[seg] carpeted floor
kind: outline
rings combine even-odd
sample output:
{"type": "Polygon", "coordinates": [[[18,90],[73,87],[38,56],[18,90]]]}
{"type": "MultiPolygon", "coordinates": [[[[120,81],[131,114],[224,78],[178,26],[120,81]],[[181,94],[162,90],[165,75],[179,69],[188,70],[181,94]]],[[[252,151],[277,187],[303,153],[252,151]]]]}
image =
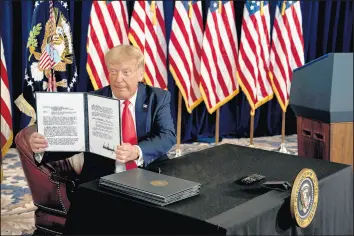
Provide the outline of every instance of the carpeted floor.
{"type": "MultiPolygon", "coordinates": [[[[31,193],[28,187],[16,149],[11,149],[4,158],[3,162],[4,174],[4,180],[1,185],[1,235],[26,235],[31,234],[35,230],[34,223],[34,212],[36,208],[33,204],[31,193]]],[[[270,137],[254,138],[254,148],[257,148],[276,151],[279,147],[281,141],[280,136],[274,136],[270,137]]],[[[193,152],[212,147],[214,144],[204,143],[181,144],[182,155],[193,152]]],[[[287,150],[296,155],[297,153],[297,142],[296,135],[286,136],[286,146],[287,150]]],[[[243,139],[223,139],[221,143],[228,143],[246,146],[249,144],[249,138],[243,139]]],[[[169,153],[169,158],[175,158],[175,146],[169,153]]]]}

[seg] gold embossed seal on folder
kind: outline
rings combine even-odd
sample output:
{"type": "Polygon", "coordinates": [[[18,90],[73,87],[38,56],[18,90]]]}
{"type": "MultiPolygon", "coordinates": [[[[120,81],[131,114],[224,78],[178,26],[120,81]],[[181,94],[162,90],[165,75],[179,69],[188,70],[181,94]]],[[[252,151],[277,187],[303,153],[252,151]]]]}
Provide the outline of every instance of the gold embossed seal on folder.
{"type": "Polygon", "coordinates": [[[313,219],[315,215],[318,203],[318,196],[319,192],[318,181],[317,177],[314,171],[310,169],[304,168],[298,174],[294,182],[292,189],[290,202],[291,208],[291,212],[292,216],[295,220],[298,226],[302,228],[306,228],[310,224],[313,219]]]}
{"type": "Polygon", "coordinates": [[[164,186],[168,185],[168,182],[163,180],[154,180],[150,182],[151,185],[156,186],[164,186]]]}

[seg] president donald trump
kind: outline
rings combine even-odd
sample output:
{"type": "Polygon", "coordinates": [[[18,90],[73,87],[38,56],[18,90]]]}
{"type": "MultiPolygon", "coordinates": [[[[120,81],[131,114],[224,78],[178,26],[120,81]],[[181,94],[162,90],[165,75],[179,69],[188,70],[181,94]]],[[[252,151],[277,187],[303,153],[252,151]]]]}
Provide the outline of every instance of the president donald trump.
{"type": "Polygon", "coordinates": [[[48,145],[46,138],[42,135],[38,133],[33,133],[30,139],[31,148],[38,163],[50,162],[61,159],[68,158],[72,166],[79,175],[80,182],[85,182],[99,178],[103,176],[127,170],[138,167],[145,167],[157,159],[163,159],[167,157],[166,153],[172,148],[176,141],[174,126],[170,109],[170,93],[164,90],[145,85],[141,83],[144,73],[144,57],[140,50],[136,47],[128,45],[119,45],[107,52],[105,56],[105,62],[109,75],[110,85],[92,93],[120,100],[121,106],[122,134],[123,144],[117,146],[115,150],[116,156],[116,160],[102,157],[92,153],[46,153],[45,149],[48,145]]]}

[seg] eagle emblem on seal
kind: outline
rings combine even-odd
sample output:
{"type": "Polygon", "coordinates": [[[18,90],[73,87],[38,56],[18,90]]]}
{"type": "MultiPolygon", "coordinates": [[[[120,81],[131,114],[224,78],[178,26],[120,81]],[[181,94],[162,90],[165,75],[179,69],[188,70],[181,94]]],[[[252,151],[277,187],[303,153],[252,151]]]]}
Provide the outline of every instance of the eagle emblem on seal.
{"type": "Polygon", "coordinates": [[[294,182],[292,189],[290,202],[291,206],[291,215],[295,220],[297,225],[302,228],[306,228],[312,221],[315,215],[318,203],[318,197],[319,191],[318,180],[316,175],[314,171],[310,169],[304,168],[298,174],[294,182]]]}
{"type": "Polygon", "coordinates": [[[151,185],[156,186],[162,187],[168,185],[168,182],[163,180],[154,180],[150,182],[151,185]]]}

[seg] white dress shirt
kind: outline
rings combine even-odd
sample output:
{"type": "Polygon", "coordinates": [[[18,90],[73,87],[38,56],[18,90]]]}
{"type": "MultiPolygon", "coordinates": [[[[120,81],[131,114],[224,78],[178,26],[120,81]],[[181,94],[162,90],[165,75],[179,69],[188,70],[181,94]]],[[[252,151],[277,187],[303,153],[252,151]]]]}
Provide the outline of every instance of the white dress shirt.
{"type": "MultiPolygon", "coordinates": [[[[129,107],[128,107],[130,111],[133,118],[134,124],[136,130],[136,125],[135,110],[135,106],[136,102],[137,92],[129,99],[130,102],[129,107]]],[[[143,156],[141,148],[138,145],[134,145],[139,149],[139,156],[138,160],[135,160],[137,166],[142,166],[143,164],[143,156]]],[[[116,161],[116,173],[121,172],[126,170],[125,164],[119,163],[121,162],[116,161]]],[[[124,100],[120,100],[121,111],[121,115],[122,117],[124,106],[124,100]]],[[[112,98],[119,100],[114,96],[114,95],[112,92],[112,98]]],[[[122,125],[123,127],[123,124],[122,125]]]]}

